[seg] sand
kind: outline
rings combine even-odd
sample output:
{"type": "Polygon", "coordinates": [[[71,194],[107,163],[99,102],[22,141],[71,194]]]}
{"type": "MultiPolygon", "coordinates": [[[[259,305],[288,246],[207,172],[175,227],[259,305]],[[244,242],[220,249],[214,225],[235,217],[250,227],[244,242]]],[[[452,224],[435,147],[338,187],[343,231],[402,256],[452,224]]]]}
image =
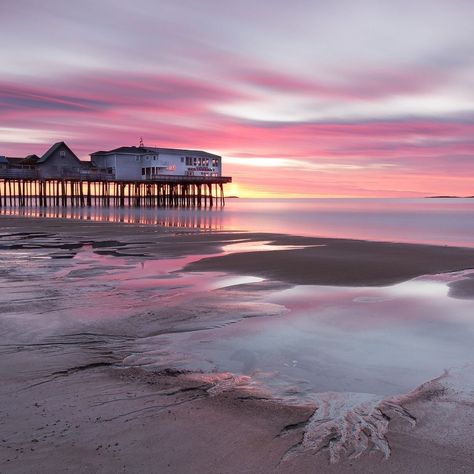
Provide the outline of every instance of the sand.
{"type": "MultiPolygon", "coordinates": [[[[151,259],[203,255],[207,258],[190,262],[186,268],[195,271],[223,271],[265,277],[271,281],[259,291],[292,284],[354,285],[387,285],[424,274],[474,269],[474,253],[472,249],[295,237],[285,235],[179,232],[154,227],[1,217],[0,250],[3,256],[16,252],[54,257],[29,270],[5,266],[1,269],[0,336],[1,363],[0,368],[0,472],[17,473],[89,472],[248,473],[466,473],[474,471],[472,443],[474,411],[473,368],[469,366],[450,372],[404,395],[346,412],[339,422],[324,426],[314,417],[326,402],[321,399],[302,405],[276,399],[249,387],[246,379],[227,374],[194,374],[165,370],[156,371],[129,363],[137,349],[136,338],[183,330],[196,330],[212,318],[212,303],[192,299],[161,301],[153,313],[149,302],[138,300],[113,317],[107,316],[110,287],[104,284],[103,317],[85,317],[96,307],[88,300],[88,272],[119,272],[130,258],[151,259]],[[222,246],[243,238],[252,241],[265,241],[280,245],[303,245],[302,249],[222,255],[222,246]],[[70,259],[83,245],[91,246],[93,255],[115,256],[117,263],[106,268],[87,263],[83,269],[73,266],[70,259]],[[346,436],[340,429],[354,427],[354,412],[364,425],[360,435],[368,445],[355,460],[349,455],[360,442],[346,436]],[[69,305],[67,300],[82,301],[80,309],[69,305]]],[[[472,275],[451,285],[455,297],[472,298],[472,275]]],[[[277,309],[263,305],[249,292],[248,314],[258,318],[258,312],[269,313],[277,309]]],[[[228,300],[227,322],[239,317],[239,302],[228,300]]]]}
{"type": "Polygon", "coordinates": [[[301,249],[276,252],[250,252],[206,258],[190,264],[185,269],[192,271],[221,271],[254,275],[295,284],[339,285],[350,286],[383,286],[398,283],[421,275],[451,272],[474,267],[474,251],[468,248],[443,247],[349,240],[296,238],[271,236],[276,243],[300,244],[309,246],[301,249]]]}

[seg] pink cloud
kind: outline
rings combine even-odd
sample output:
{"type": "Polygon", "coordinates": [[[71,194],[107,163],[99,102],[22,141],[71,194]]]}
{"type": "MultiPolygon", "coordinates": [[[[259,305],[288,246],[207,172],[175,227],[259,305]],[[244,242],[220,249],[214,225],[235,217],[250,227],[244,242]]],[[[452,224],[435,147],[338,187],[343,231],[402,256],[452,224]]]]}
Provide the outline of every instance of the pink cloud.
{"type": "MultiPolygon", "coordinates": [[[[2,135],[0,153],[14,156],[42,152],[61,135],[83,159],[93,151],[138,143],[138,137],[143,136],[149,145],[206,149],[223,155],[241,158],[241,162],[225,165],[225,169],[246,189],[262,193],[281,192],[285,194],[320,195],[419,195],[434,193],[457,193],[472,194],[474,120],[470,116],[425,118],[403,117],[396,119],[351,120],[307,122],[246,121],[214,112],[214,105],[259,99],[228,83],[216,84],[205,79],[190,78],[177,75],[109,74],[101,76],[93,74],[39,82],[35,84],[4,81],[0,83],[0,131],[2,135]],[[44,137],[44,143],[24,145],[8,138],[8,132],[2,132],[2,127],[29,131],[40,130],[44,137]],[[247,161],[265,157],[270,160],[275,157],[290,159],[288,166],[265,167],[261,172],[245,165],[247,161]],[[294,161],[302,163],[303,172],[294,161]]],[[[320,85],[283,75],[259,76],[266,88],[276,87],[280,90],[299,90],[303,93],[327,93],[320,85]]],[[[387,86],[386,94],[396,89],[387,86]]]]}
{"type": "Polygon", "coordinates": [[[236,77],[245,83],[268,91],[301,95],[311,98],[350,100],[369,100],[378,99],[395,95],[409,95],[422,92],[426,93],[441,85],[449,82],[449,76],[445,71],[435,70],[431,67],[413,67],[402,69],[382,67],[375,69],[370,66],[358,65],[357,69],[344,69],[332,72],[337,79],[325,80],[317,79],[317,73],[315,78],[301,77],[297,75],[259,68],[250,68],[236,73],[236,77]]]}
{"type": "Polygon", "coordinates": [[[162,110],[171,113],[188,112],[199,112],[213,103],[225,103],[248,98],[248,96],[218,85],[212,84],[205,80],[199,80],[181,76],[142,74],[124,74],[117,73],[105,75],[92,74],[47,81],[46,83],[18,84],[6,81],[0,81],[0,104],[4,113],[20,111],[21,116],[52,111],[74,112],[78,114],[82,112],[92,112],[99,113],[106,110],[119,108],[162,110]]]}

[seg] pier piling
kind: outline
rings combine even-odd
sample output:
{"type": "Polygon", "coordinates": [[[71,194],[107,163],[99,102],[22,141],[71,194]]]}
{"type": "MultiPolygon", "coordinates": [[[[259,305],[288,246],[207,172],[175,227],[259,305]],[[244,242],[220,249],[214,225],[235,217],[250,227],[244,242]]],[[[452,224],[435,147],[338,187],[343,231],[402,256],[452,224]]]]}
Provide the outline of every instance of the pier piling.
{"type": "Polygon", "coordinates": [[[225,203],[223,184],[231,182],[231,177],[163,176],[153,180],[131,181],[127,180],[99,179],[89,178],[85,179],[69,178],[23,178],[4,176],[0,175],[0,207],[12,206],[17,205],[21,207],[31,206],[48,207],[70,206],[85,207],[99,206],[108,207],[145,207],[149,208],[158,207],[211,208],[215,206],[223,207],[225,203]]]}

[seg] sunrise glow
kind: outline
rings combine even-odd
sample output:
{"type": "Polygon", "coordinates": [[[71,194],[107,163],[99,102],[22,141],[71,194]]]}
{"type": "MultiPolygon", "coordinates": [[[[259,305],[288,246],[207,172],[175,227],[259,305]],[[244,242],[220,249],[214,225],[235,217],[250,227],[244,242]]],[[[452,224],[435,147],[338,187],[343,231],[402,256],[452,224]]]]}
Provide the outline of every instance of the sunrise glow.
{"type": "Polygon", "coordinates": [[[473,195],[472,180],[474,169],[474,116],[472,34],[473,3],[422,2],[302,2],[295,6],[288,2],[184,2],[162,1],[158,7],[152,1],[102,3],[90,7],[51,0],[45,8],[38,9],[36,2],[5,0],[0,7],[3,22],[0,38],[4,47],[0,64],[0,155],[15,156],[44,153],[53,142],[64,139],[83,160],[93,151],[137,144],[141,136],[148,146],[201,149],[223,156],[224,174],[234,177],[234,186],[226,192],[244,197],[390,196],[397,197],[437,194],[473,195]]]}

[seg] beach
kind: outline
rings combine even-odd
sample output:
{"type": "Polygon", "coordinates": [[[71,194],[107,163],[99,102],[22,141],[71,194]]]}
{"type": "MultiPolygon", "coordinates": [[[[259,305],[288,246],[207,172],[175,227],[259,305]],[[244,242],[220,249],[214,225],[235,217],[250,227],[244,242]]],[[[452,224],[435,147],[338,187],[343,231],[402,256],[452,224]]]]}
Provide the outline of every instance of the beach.
{"type": "Polygon", "coordinates": [[[2,216],[0,233],[1,279],[0,325],[2,362],[0,472],[42,472],[317,473],[420,473],[465,473],[474,471],[472,448],[474,401],[474,353],[468,353],[473,330],[468,314],[473,296],[474,249],[466,247],[315,237],[259,232],[206,231],[142,225],[2,216]],[[311,330],[317,331],[319,348],[305,366],[302,334],[311,330]],[[386,308],[389,315],[406,320],[406,327],[368,317],[369,308],[386,308]],[[410,346],[389,347],[390,335],[416,333],[410,346]],[[411,292],[416,287],[427,301],[438,298],[431,289],[442,289],[442,298],[425,309],[411,292]],[[336,329],[327,322],[344,299],[347,313],[336,329]],[[388,333],[380,346],[364,337],[376,326],[388,333]],[[413,325],[404,300],[423,315],[425,325],[413,325]],[[441,312],[429,319],[435,305],[457,309],[450,323],[441,312]],[[431,360],[444,337],[447,347],[436,363],[431,360]],[[302,302],[313,305],[319,303],[316,330],[314,310],[300,309],[302,302]],[[418,362],[415,351],[421,340],[427,345],[418,348],[430,356],[418,362]],[[271,352],[282,341],[292,342],[282,353],[271,352]],[[353,326],[355,318],[367,327],[363,334],[353,326]],[[380,350],[367,363],[363,352],[380,350]],[[407,361],[394,362],[405,352],[407,361]],[[242,340],[254,341],[252,350],[242,340]],[[312,293],[299,296],[294,289],[312,293]],[[431,330],[430,340],[421,339],[431,330]]]}
{"type": "Polygon", "coordinates": [[[474,1],[375,1],[345,2],[119,0],[115,1],[0,0],[1,37],[0,116],[0,474],[474,474],[474,156],[473,35],[474,1]]]}

